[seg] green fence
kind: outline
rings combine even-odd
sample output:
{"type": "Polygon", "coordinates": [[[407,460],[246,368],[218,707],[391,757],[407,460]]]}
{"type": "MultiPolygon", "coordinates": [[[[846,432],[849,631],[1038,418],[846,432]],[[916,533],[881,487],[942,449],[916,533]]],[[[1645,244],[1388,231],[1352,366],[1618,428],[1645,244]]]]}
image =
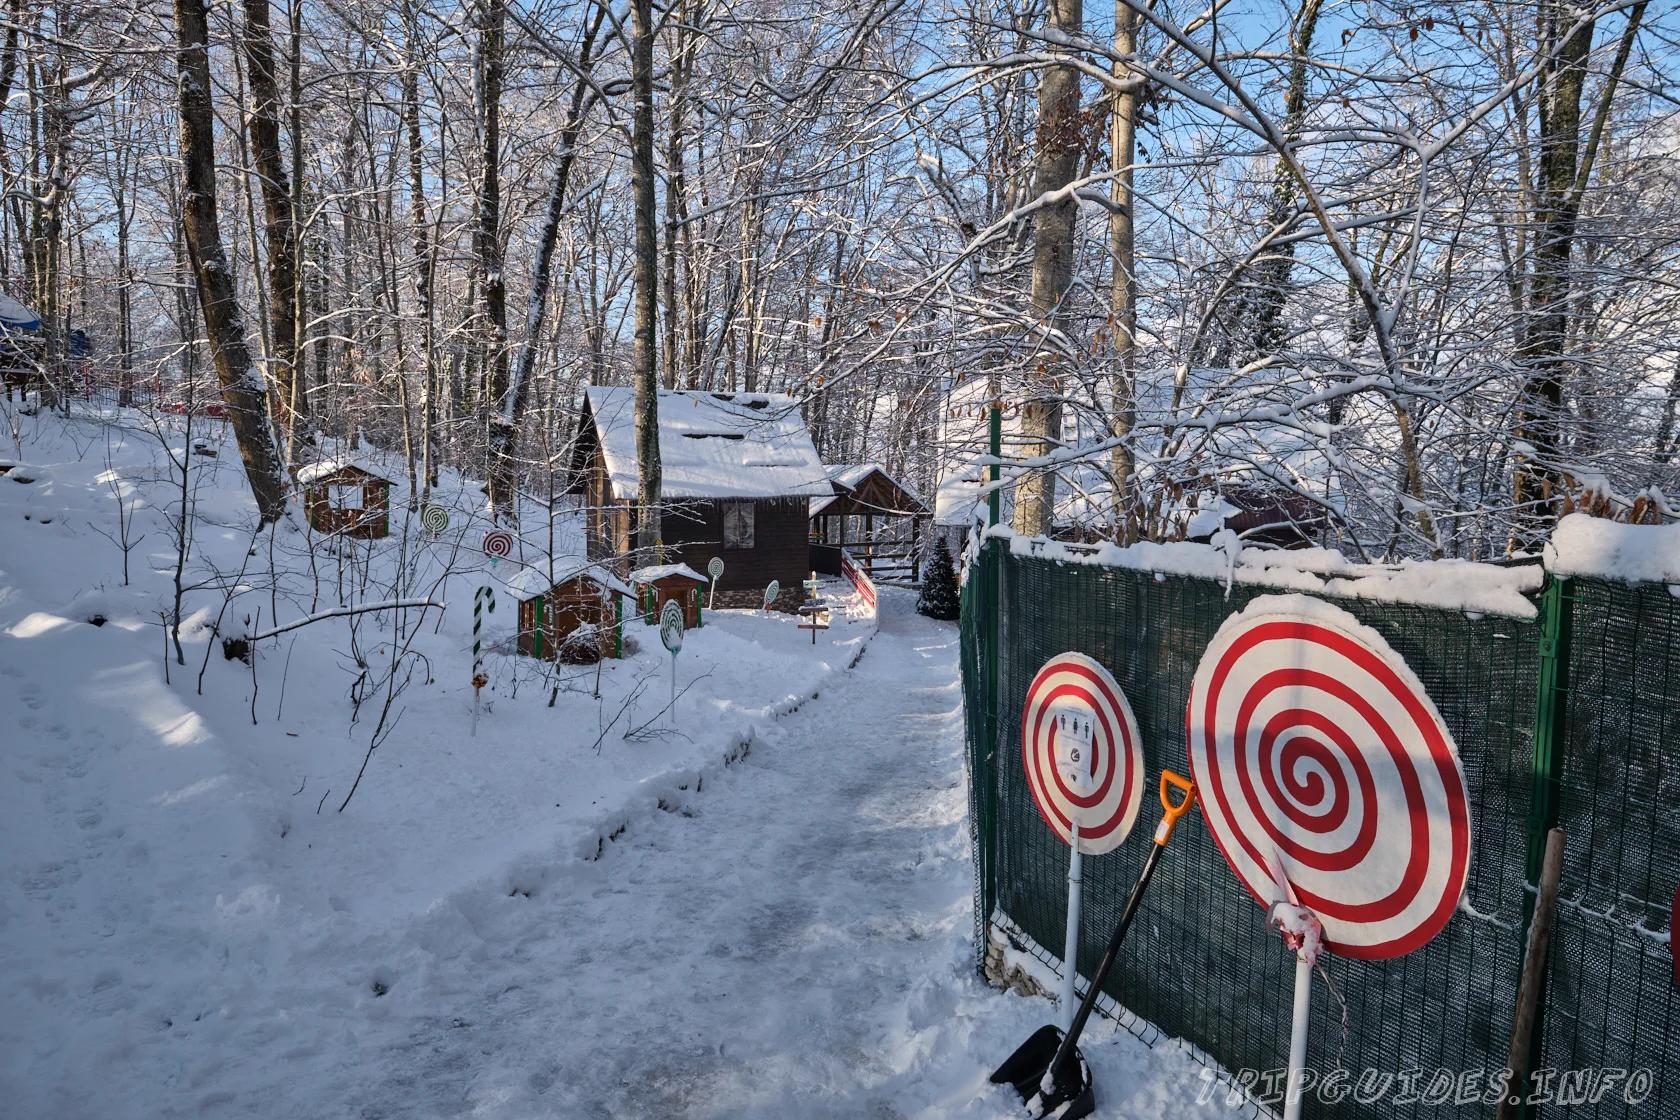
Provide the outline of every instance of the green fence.
{"type": "MultiPolygon", "coordinates": [[[[1680,1006],[1667,945],[1670,906],[1680,875],[1680,765],[1680,751],[1663,745],[1680,737],[1680,600],[1665,587],[1548,579],[1534,622],[1345,598],[1335,602],[1380,633],[1418,675],[1456,740],[1471,794],[1473,853],[1466,899],[1441,935],[1420,951],[1385,963],[1324,958],[1334,993],[1316,979],[1309,1064],[1347,1074],[1307,1097],[1306,1116],[1492,1116],[1480,1090],[1503,1066],[1544,830],[1558,823],[1570,834],[1534,1067],[1544,1071],[1530,1116],[1680,1117],[1680,1006]]],[[[1139,721],[1148,771],[1187,770],[1183,712],[1199,657],[1223,619],[1269,589],[1192,578],[1023,557],[995,540],[971,566],[964,592],[962,647],[976,875],[977,960],[984,961],[988,916],[1058,968],[1047,947],[1064,944],[1066,848],[1039,819],[1022,771],[1019,715],[1030,680],[1048,657],[1073,649],[1103,662],[1124,688],[1139,721]]],[[[1287,1060],[1294,961],[1225,862],[1198,816],[1183,826],[1166,854],[1106,992],[1148,1024],[1194,1044],[1264,1097],[1287,1060]]],[[[1096,961],[1146,852],[1137,840],[1085,863],[1080,961],[1096,961]]],[[[1140,825],[1146,830],[1160,810],[1148,799],[1140,825]]]]}

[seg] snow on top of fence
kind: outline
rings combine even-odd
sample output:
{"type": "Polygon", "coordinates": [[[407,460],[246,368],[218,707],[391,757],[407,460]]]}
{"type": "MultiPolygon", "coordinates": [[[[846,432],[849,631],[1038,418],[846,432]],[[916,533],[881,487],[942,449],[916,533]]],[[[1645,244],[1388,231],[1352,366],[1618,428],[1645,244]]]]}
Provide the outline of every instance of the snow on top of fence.
{"type": "Polygon", "coordinates": [[[1232,584],[1254,585],[1315,594],[1495,614],[1525,620],[1537,617],[1537,607],[1527,596],[1539,590],[1544,577],[1540,565],[1502,566],[1461,560],[1407,561],[1386,565],[1353,563],[1336,550],[1318,548],[1286,550],[1243,548],[1235,534],[1225,530],[1215,536],[1215,544],[1141,542],[1124,548],[1110,543],[1084,545],[1018,536],[1005,526],[993,526],[986,535],[1008,540],[1013,554],[1055,561],[1196,577],[1232,584]]]}
{"type": "Polygon", "coordinates": [[[1680,583],[1680,523],[1661,525],[1629,524],[1572,512],[1560,519],[1544,551],[1546,569],[1560,575],[1600,576],[1635,582],[1680,583]]]}

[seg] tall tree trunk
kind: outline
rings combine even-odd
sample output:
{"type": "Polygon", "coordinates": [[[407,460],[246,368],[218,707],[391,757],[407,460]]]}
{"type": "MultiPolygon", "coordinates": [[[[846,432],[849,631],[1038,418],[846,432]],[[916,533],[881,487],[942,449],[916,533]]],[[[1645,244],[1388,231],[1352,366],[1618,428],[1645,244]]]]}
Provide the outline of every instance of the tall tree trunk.
{"type": "MultiPolygon", "coordinates": [[[[1110,236],[1113,261],[1110,328],[1113,336],[1114,354],[1111,382],[1111,429],[1118,442],[1111,456],[1116,541],[1124,546],[1138,539],[1141,522],[1136,494],[1134,449],[1128,441],[1136,424],[1136,298],[1134,200],[1133,195],[1137,116],[1142,82],[1118,61],[1114,68],[1115,77],[1131,81],[1125,90],[1113,96],[1110,144],[1113,179],[1109,193],[1115,208],[1110,217],[1110,236]]],[[[1138,17],[1123,0],[1116,0],[1114,48],[1117,55],[1130,56],[1136,52],[1138,17]]]]}
{"type": "MultiPolygon", "coordinates": [[[[308,441],[312,400],[310,392],[306,349],[311,327],[309,291],[300,240],[304,234],[304,141],[302,117],[301,53],[302,49],[302,0],[289,0],[289,125],[291,136],[291,227],[294,244],[294,292],[291,303],[294,310],[293,365],[286,411],[290,419],[285,450],[288,462],[296,462],[299,440],[308,441]]],[[[324,352],[318,349],[317,362],[324,362],[324,352]]]]}
{"type": "MultiPolygon", "coordinates": [[[[480,184],[474,254],[480,271],[480,292],[484,322],[479,333],[483,343],[486,418],[494,429],[496,404],[508,395],[509,365],[504,266],[500,236],[500,104],[504,72],[505,0],[485,0],[479,37],[480,184]]],[[[492,471],[486,488],[494,515],[513,521],[517,515],[511,470],[505,479],[492,471]]]]}
{"type": "MultiPolygon", "coordinates": [[[[1029,456],[1046,456],[1060,446],[1062,431],[1061,393],[1055,339],[1043,337],[1063,324],[1060,303],[1071,285],[1076,244],[1077,199],[1070,197],[1040,207],[1034,214],[1034,253],[1031,280],[1031,312],[1038,344],[1022,414],[1023,452],[1029,456]]],[[[1076,177],[1083,144],[1078,69],[1071,64],[1046,66],[1038,92],[1038,153],[1034,189],[1039,198],[1066,187],[1076,177]]],[[[1025,535],[1049,535],[1053,526],[1057,476],[1054,469],[1042,469],[1017,484],[1014,530],[1025,535]]],[[[1048,0],[1048,28],[1071,38],[1081,35],[1082,0],[1048,0]]]]}
{"type": "Polygon", "coordinates": [[[435,325],[436,316],[432,291],[435,257],[428,232],[422,137],[419,108],[419,41],[418,18],[413,0],[404,3],[405,55],[402,83],[403,121],[407,145],[414,287],[422,334],[421,445],[418,493],[413,504],[423,501],[436,481],[435,404],[437,382],[435,325]]]}
{"type": "Polygon", "coordinates": [[[296,326],[297,250],[290,179],[281,153],[279,119],[280,102],[268,0],[243,0],[245,18],[244,45],[252,103],[247,129],[264,205],[267,265],[267,303],[272,366],[271,379],[279,399],[288,446],[296,420],[289,407],[293,397],[292,384],[295,374],[296,326]]]}
{"type": "Polygon", "coordinates": [[[216,205],[214,123],[206,0],[174,0],[178,35],[179,103],[183,173],[183,224],[186,244],[224,404],[238,444],[248,480],[263,524],[278,520],[285,512],[286,484],[279,453],[269,421],[263,382],[252,364],[234,286],[234,277],[221,242],[216,205]]]}
{"type": "Polygon", "coordinates": [[[660,458],[658,404],[659,377],[656,326],[658,306],[658,235],[654,177],[653,39],[654,30],[651,0],[631,0],[633,117],[632,122],[632,181],[635,227],[633,367],[639,477],[637,547],[648,550],[660,543],[662,474],[660,458]]]}
{"type": "Polygon", "coordinates": [[[527,302],[525,337],[514,368],[511,386],[498,401],[490,429],[490,493],[499,503],[508,503],[500,512],[511,518],[516,472],[515,454],[519,426],[527,409],[536,358],[552,284],[552,261],[564,212],[569,179],[577,157],[578,143],[585,115],[593,103],[592,80],[587,76],[592,64],[593,47],[604,18],[605,5],[597,5],[596,14],[581,43],[577,64],[581,74],[576,83],[561,138],[560,152],[551,187],[545,221],[541,234],[527,302]]]}
{"type": "Polygon", "coordinates": [[[1508,551],[1534,550],[1557,517],[1563,481],[1556,465],[1565,448],[1565,382],[1570,363],[1569,344],[1573,281],[1571,262],[1580,207],[1619,80],[1647,5],[1633,6],[1582,153],[1582,99],[1596,21],[1572,25],[1577,10],[1557,2],[1548,6],[1542,25],[1542,47],[1553,55],[1537,105],[1540,148],[1536,189],[1536,238],[1528,298],[1529,313],[1517,356],[1526,376],[1519,395],[1517,438],[1521,442],[1513,485],[1516,512],[1508,551]]]}
{"type": "MultiPolygon", "coordinates": [[[[1278,325],[1290,288],[1295,243],[1291,241],[1268,251],[1270,258],[1260,265],[1258,282],[1254,296],[1254,314],[1250,342],[1256,354],[1271,354],[1282,343],[1278,325]]],[[[1303,0],[1290,31],[1291,61],[1285,99],[1284,134],[1291,140],[1298,136],[1304,122],[1310,85],[1309,59],[1321,7],[1321,0],[1303,0]]],[[[1267,218],[1274,227],[1289,219],[1298,197],[1297,185],[1287,161],[1281,155],[1275,163],[1272,198],[1267,218]]]]}
{"type": "MultiPolygon", "coordinates": [[[[685,271],[690,281],[679,295],[677,279],[679,229],[685,226],[687,217],[685,151],[684,140],[687,86],[692,66],[694,37],[691,32],[697,6],[690,0],[682,0],[671,30],[673,44],[669,69],[668,134],[666,140],[667,188],[665,198],[663,281],[665,314],[664,357],[664,385],[673,390],[682,383],[681,360],[685,356],[680,345],[683,311],[692,282],[692,261],[685,261],[685,271]]],[[[684,237],[685,249],[692,243],[684,237]]]]}

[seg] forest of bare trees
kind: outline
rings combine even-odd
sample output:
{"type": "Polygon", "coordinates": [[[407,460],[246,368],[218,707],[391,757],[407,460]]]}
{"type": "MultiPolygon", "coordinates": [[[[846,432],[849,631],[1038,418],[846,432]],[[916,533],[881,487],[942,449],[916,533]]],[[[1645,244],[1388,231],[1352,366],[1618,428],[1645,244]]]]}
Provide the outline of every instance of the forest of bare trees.
{"type": "MultiPolygon", "coordinates": [[[[926,495],[984,453],[985,406],[1000,402],[1015,530],[1096,539],[1172,538],[1219,493],[1260,492],[1323,521],[1316,534],[1353,555],[1495,557],[1535,547],[1559,512],[1583,503],[1628,519],[1677,517],[1680,378],[1680,121],[1674,114],[1673,13],[1636,2],[1148,4],[1014,3],[511,0],[178,0],[119,5],[8,0],[0,59],[0,286],[38,312],[45,402],[95,386],[131,402],[214,377],[264,521],[284,510],[285,471],[323,437],[363,440],[405,458],[416,504],[442,464],[484,480],[487,504],[512,519],[518,487],[546,494],[565,471],[582,386],[632,383],[651,414],[657,387],[793,394],[828,462],[878,461],[926,495]]],[[[658,473],[643,470],[644,544],[658,535],[658,473]]]]}

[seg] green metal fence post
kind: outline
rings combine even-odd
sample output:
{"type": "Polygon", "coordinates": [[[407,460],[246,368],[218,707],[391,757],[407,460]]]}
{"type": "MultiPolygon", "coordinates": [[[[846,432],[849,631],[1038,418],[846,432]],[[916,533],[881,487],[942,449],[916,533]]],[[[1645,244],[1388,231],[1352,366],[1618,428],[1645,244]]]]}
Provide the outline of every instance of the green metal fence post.
{"type": "MultiPolygon", "coordinates": [[[[983,674],[985,706],[981,750],[984,780],[980,800],[984,808],[984,819],[980,823],[984,867],[978,870],[982,873],[982,913],[978,916],[982,935],[989,935],[990,916],[995,908],[997,893],[995,849],[996,845],[997,785],[999,638],[1000,591],[1003,541],[988,538],[982,551],[982,569],[985,574],[984,596],[980,603],[984,619],[983,674]]],[[[989,424],[990,480],[995,485],[988,498],[988,527],[998,525],[1001,509],[1000,489],[995,488],[1001,477],[1001,408],[994,398],[990,409],[989,424]]]]}
{"type": "MultiPolygon", "coordinates": [[[[1527,822],[1525,882],[1538,886],[1548,831],[1557,825],[1561,815],[1561,782],[1573,623],[1573,582],[1548,575],[1542,597],[1530,801],[1527,822]]],[[[1527,1064],[1529,1072],[1539,1068],[1542,1057],[1547,993],[1543,985],[1536,1013],[1527,1064]]],[[[1533,914],[1535,896],[1524,890],[1521,941],[1525,945],[1533,914]]],[[[1519,1115],[1529,1116],[1526,1082],[1520,1089],[1524,1099],[1519,1115]]]]}

